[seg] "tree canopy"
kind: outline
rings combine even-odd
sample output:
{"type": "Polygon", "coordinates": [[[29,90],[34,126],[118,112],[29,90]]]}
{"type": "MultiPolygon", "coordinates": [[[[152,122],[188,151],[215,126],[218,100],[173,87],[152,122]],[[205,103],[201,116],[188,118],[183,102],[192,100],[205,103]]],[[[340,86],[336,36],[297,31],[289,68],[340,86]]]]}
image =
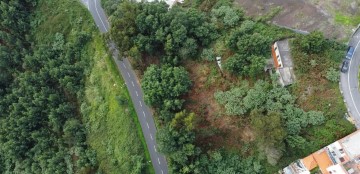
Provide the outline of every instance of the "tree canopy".
{"type": "Polygon", "coordinates": [[[11,83],[14,77],[18,72],[22,70],[21,65],[23,57],[27,54],[30,44],[28,38],[30,26],[30,17],[32,8],[34,8],[36,4],[36,1],[31,1],[27,0],[23,1],[18,0],[14,0],[10,1],[0,1],[0,12],[1,16],[0,27],[0,97],[6,89],[11,83]]]}
{"type": "Polygon", "coordinates": [[[209,45],[217,36],[215,26],[212,25],[204,14],[196,9],[192,8],[185,10],[176,6],[170,9],[165,2],[146,2],[140,3],[122,2],[114,13],[111,18],[113,25],[111,34],[118,46],[119,46],[120,52],[124,52],[125,56],[130,55],[131,50],[138,50],[138,52],[142,54],[163,56],[168,58],[168,63],[177,64],[182,59],[194,58],[198,53],[200,47],[209,45]]]}
{"type": "Polygon", "coordinates": [[[144,97],[146,102],[150,105],[159,108],[169,110],[179,110],[182,106],[183,100],[179,99],[178,97],[184,94],[190,89],[191,83],[188,72],[182,67],[174,67],[166,65],[159,67],[155,65],[150,65],[147,69],[144,74],[142,81],[142,87],[144,91],[145,95],[144,97]]]}
{"type": "Polygon", "coordinates": [[[215,92],[214,97],[225,108],[226,114],[245,117],[249,116],[251,121],[251,125],[256,134],[258,147],[266,156],[270,164],[275,165],[282,155],[284,148],[285,142],[292,147],[304,148],[307,141],[301,136],[304,129],[313,126],[319,125],[324,123],[325,118],[322,112],[316,111],[310,111],[306,112],[300,108],[295,103],[295,99],[286,88],[282,88],[277,85],[273,85],[268,82],[259,79],[252,88],[246,83],[245,83],[237,87],[232,88],[228,91],[221,91],[215,92]]]}
{"type": "Polygon", "coordinates": [[[87,33],[74,29],[70,37],[66,38],[63,33],[57,33],[36,43],[33,38],[35,23],[30,22],[37,21],[40,16],[32,15],[38,1],[10,0],[12,1],[0,1],[0,8],[1,17],[0,26],[0,35],[5,37],[0,37],[0,72],[5,73],[0,76],[0,128],[0,173],[75,173],[85,168],[97,166],[96,153],[87,146],[86,139],[86,129],[79,119],[77,104],[84,85],[85,70],[89,65],[84,47],[91,38],[87,33]]]}

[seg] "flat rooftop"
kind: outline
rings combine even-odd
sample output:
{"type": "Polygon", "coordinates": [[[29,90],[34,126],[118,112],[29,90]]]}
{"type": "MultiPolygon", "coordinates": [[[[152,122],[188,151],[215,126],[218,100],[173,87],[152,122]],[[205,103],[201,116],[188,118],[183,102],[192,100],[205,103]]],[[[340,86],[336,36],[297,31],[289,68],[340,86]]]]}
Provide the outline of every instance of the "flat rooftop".
{"type": "Polygon", "coordinates": [[[353,159],[359,156],[360,156],[360,130],[357,131],[351,134],[340,140],[339,141],[342,145],[345,151],[351,160],[352,159],[353,159]]]}
{"type": "Polygon", "coordinates": [[[320,169],[322,173],[323,174],[329,174],[329,171],[328,173],[327,168],[333,165],[333,164],[327,153],[324,149],[322,149],[312,154],[320,169]]]}
{"type": "Polygon", "coordinates": [[[277,41],[277,45],[279,50],[279,52],[281,56],[282,63],[284,67],[293,67],[293,62],[292,62],[290,50],[289,41],[288,39],[284,39],[284,40],[277,41]]]}
{"type": "MultiPolygon", "coordinates": [[[[295,74],[293,68],[293,62],[291,56],[289,43],[289,39],[283,39],[285,40],[276,41],[273,46],[272,49],[272,53],[273,63],[275,67],[276,71],[279,75],[279,82],[282,86],[286,86],[291,84],[296,80],[295,78],[295,74]],[[280,57],[281,61],[279,59],[280,57]]],[[[264,68],[267,69],[267,67],[264,68]]]]}
{"type": "Polygon", "coordinates": [[[293,67],[285,67],[283,68],[279,68],[278,70],[281,75],[280,79],[278,80],[282,81],[280,82],[286,86],[287,85],[288,85],[292,84],[295,80],[295,76],[293,71],[293,67]]]}
{"type": "Polygon", "coordinates": [[[360,157],[357,158],[344,164],[343,166],[346,171],[350,174],[359,174],[360,172],[360,157]]]}

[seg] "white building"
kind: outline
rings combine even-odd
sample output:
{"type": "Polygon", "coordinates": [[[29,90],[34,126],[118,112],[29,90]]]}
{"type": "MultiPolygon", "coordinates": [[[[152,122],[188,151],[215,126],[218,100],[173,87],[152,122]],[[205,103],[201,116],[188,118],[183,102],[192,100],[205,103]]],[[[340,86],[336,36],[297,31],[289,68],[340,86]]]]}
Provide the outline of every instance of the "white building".
{"type": "MultiPolygon", "coordinates": [[[[165,2],[171,7],[176,3],[182,3],[185,1],[183,0],[158,0],[160,1],[164,1],[165,2]]],[[[145,1],[149,2],[153,2],[156,0],[137,0],[137,2],[145,1]]]]}
{"type": "Polygon", "coordinates": [[[284,174],[308,174],[314,169],[318,168],[322,174],[360,174],[360,130],[359,130],[337,141],[302,159],[294,162],[279,172],[279,173],[284,174]]]}

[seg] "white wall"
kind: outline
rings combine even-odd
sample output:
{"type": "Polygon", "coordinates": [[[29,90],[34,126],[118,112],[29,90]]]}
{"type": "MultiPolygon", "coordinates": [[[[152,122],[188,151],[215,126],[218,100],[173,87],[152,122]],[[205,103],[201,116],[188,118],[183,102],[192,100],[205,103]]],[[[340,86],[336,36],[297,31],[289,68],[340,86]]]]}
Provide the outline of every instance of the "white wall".
{"type": "MultiPolygon", "coordinates": [[[[185,1],[183,0],[160,0],[158,1],[163,1],[167,3],[170,7],[174,5],[176,1],[177,2],[182,3],[185,1]]],[[[151,2],[156,1],[154,0],[146,0],[144,1],[151,2]]],[[[137,0],[137,2],[141,2],[143,0],[137,0]]]]}

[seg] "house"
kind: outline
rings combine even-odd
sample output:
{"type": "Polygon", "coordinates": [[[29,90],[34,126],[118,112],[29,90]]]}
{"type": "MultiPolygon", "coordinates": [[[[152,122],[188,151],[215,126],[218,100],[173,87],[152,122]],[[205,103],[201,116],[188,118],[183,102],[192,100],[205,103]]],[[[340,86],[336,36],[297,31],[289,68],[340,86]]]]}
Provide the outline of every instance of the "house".
{"type": "Polygon", "coordinates": [[[289,39],[286,39],[275,42],[272,47],[272,53],[273,63],[275,70],[279,77],[279,82],[283,87],[291,84],[295,82],[295,77],[293,69],[293,63],[291,57],[289,43],[289,39]]]}
{"type": "MultiPolygon", "coordinates": [[[[157,1],[162,1],[166,2],[169,6],[170,7],[171,7],[176,3],[182,3],[185,1],[183,0],[159,0],[157,1]]],[[[156,0],[137,0],[137,2],[145,1],[148,2],[152,2],[156,0]]]]}
{"type": "Polygon", "coordinates": [[[309,171],[301,160],[298,160],[292,163],[288,166],[283,169],[280,173],[285,174],[310,174],[310,171],[309,171]]]}
{"type": "Polygon", "coordinates": [[[355,132],[327,146],[302,159],[296,161],[292,163],[279,172],[283,174],[310,174],[310,171],[316,168],[323,174],[360,174],[360,130],[355,132]]]}

